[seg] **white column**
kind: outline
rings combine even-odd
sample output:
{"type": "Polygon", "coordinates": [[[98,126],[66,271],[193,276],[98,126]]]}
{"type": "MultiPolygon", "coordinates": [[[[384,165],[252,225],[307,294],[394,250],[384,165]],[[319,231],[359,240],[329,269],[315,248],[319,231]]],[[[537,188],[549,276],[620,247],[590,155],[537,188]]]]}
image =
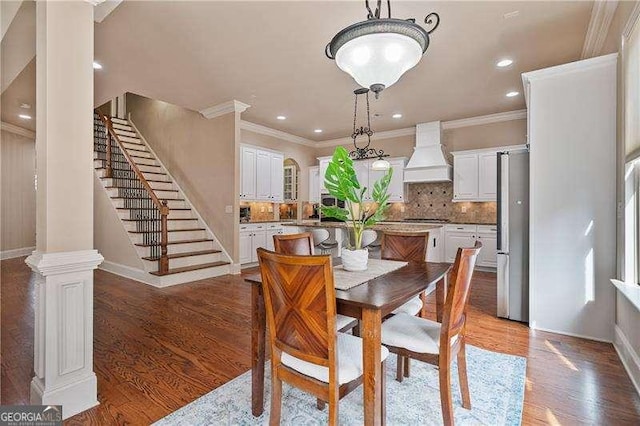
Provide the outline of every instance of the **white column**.
{"type": "Polygon", "coordinates": [[[36,294],[35,318],[34,377],[31,384],[31,404],[63,405],[63,418],[67,418],[98,404],[96,375],[93,371],[93,271],[103,259],[93,246],[93,5],[86,2],[52,2],[38,1],[36,7],[37,34],[36,45],[36,116],[37,200],[36,251],[25,261],[33,269],[36,294]]]}

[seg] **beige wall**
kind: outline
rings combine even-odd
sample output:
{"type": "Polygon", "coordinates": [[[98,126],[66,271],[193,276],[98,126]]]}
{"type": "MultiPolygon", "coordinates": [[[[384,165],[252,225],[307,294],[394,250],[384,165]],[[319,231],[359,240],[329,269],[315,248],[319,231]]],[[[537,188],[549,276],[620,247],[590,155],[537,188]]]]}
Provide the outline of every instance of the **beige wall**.
{"type": "Polygon", "coordinates": [[[94,243],[95,247],[98,251],[107,261],[143,270],[144,266],[133,245],[112,203],[99,178],[94,175],[94,243]]]}
{"type": "Polygon", "coordinates": [[[237,153],[238,149],[236,139],[236,114],[229,114],[209,120],[196,112],[160,101],[153,100],[133,94],[127,94],[127,108],[132,120],[162,162],[178,183],[194,206],[228,253],[235,257],[234,252],[236,236],[238,195],[237,182],[237,153]],[[233,213],[225,213],[225,206],[231,206],[233,213]]]}
{"type": "Polygon", "coordinates": [[[35,140],[3,130],[0,135],[1,186],[0,209],[1,218],[0,241],[0,251],[31,247],[35,246],[36,220],[35,212],[36,196],[34,183],[35,173],[35,140]]]}
{"type": "MultiPolygon", "coordinates": [[[[526,134],[527,130],[526,119],[515,120],[468,127],[444,130],[442,142],[447,152],[522,144],[526,143],[526,134]]],[[[415,144],[415,135],[379,140],[373,140],[371,146],[384,151],[393,157],[411,157],[415,144]]],[[[318,157],[331,155],[336,147],[320,147],[316,152],[318,157]]],[[[352,145],[345,145],[348,150],[354,149],[352,145]]]]}

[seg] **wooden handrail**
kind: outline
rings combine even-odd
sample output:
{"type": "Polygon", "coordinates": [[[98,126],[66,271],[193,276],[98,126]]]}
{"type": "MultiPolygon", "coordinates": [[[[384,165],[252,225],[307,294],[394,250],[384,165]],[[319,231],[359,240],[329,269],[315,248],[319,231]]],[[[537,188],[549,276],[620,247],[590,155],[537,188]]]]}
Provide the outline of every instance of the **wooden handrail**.
{"type": "MultiPolygon", "coordinates": [[[[161,216],[161,239],[160,243],[161,249],[161,254],[158,260],[158,271],[160,275],[167,273],[169,268],[168,253],[168,220],[169,208],[166,200],[161,201],[157,196],[144,176],[129,154],[113,128],[111,120],[96,108],[95,111],[102,122],[104,123],[108,133],[117,143],[123,155],[129,164],[134,173],[144,187],[152,201],[158,210],[161,216]]],[[[111,153],[109,137],[107,137],[107,177],[112,177],[111,164],[111,153]]]]}

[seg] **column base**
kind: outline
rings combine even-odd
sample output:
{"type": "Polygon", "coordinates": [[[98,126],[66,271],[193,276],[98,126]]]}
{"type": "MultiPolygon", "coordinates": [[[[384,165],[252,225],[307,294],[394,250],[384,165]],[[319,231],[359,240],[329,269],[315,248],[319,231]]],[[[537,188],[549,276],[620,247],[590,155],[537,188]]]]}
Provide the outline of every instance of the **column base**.
{"type": "Polygon", "coordinates": [[[30,388],[30,403],[36,405],[61,405],[62,409],[63,419],[66,419],[100,404],[96,398],[97,392],[97,380],[95,374],[91,373],[89,376],[59,388],[53,389],[47,389],[43,381],[37,377],[33,377],[30,388]]]}

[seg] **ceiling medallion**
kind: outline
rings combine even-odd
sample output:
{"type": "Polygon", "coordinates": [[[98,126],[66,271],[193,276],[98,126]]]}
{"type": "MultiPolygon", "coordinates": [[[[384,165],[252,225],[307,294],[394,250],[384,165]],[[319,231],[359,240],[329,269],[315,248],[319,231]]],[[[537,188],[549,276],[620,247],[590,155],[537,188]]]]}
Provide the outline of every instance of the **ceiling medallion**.
{"type": "Polygon", "coordinates": [[[388,18],[380,18],[382,0],[377,0],[377,8],[373,12],[369,5],[369,0],[364,0],[367,11],[367,20],[350,25],[337,33],[326,47],[325,52],[328,58],[335,60],[339,68],[351,75],[360,86],[368,88],[375,93],[376,98],[383,89],[392,85],[407,71],[417,65],[429,46],[429,36],[438,26],[440,22],[439,14],[433,12],[428,14],[423,21],[430,28],[427,30],[415,23],[415,19],[401,19],[391,18],[391,11],[390,0],[387,0],[388,18]]]}
{"type": "Polygon", "coordinates": [[[390,156],[381,149],[377,150],[374,148],[370,148],[371,136],[375,133],[371,128],[370,119],[369,94],[369,89],[363,88],[359,88],[354,91],[355,98],[354,107],[353,132],[351,136],[353,143],[355,149],[350,152],[349,155],[353,160],[364,160],[374,158],[378,158],[372,164],[372,170],[388,170],[390,167],[390,163],[383,158],[390,156]],[[358,95],[366,95],[367,119],[367,127],[362,126],[358,128],[356,124],[357,118],[358,95]],[[356,141],[359,136],[364,136],[367,135],[367,143],[363,148],[358,147],[356,141]]]}

